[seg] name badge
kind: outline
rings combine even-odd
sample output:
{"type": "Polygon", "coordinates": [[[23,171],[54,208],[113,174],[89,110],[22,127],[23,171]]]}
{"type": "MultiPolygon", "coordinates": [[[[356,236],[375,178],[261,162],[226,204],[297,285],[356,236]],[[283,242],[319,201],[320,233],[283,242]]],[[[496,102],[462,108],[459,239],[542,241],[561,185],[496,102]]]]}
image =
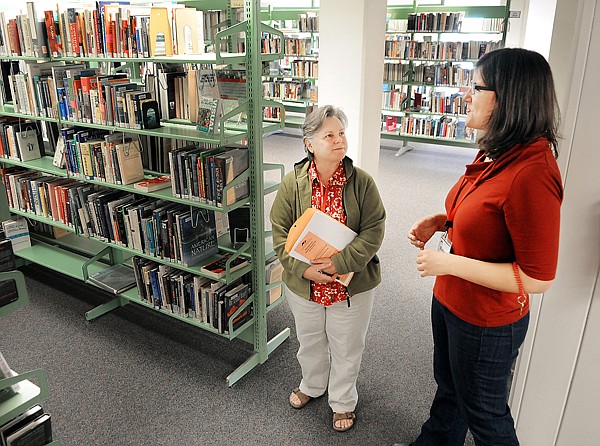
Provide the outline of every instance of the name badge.
{"type": "Polygon", "coordinates": [[[452,243],[449,239],[447,230],[442,236],[439,243],[438,247],[438,251],[449,253],[451,252],[452,243]]]}

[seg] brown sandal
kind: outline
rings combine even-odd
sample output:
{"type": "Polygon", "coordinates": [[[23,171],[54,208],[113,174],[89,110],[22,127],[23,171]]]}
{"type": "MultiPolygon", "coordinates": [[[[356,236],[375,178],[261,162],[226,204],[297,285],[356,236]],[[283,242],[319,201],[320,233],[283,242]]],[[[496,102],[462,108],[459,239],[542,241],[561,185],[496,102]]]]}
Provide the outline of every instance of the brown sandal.
{"type": "Polygon", "coordinates": [[[356,416],[354,412],[333,412],[333,429],[339,432],[344,432],[349,430],[353,428],[355,424],[356,420],[356,416]],[[336,422],[339,421],[345,420],[347,419],[353,421],[349,426],[345,427],[340,427],[336,426],[336,422]]]}
{"type": "MultiPolygon", "coordinates": [[[[300,404],[296,405],[292,403],[291,399],[288,400],[290,404],[293,408],[297,409],[301,409],[313,399],[309,396],[301,392],[299,388],[295,388],[292,392],[293,395],[296,395],[300,401],[300,404]]],[[[290,398],[291,398],[292,395],[290,395],[290,398]]]]}

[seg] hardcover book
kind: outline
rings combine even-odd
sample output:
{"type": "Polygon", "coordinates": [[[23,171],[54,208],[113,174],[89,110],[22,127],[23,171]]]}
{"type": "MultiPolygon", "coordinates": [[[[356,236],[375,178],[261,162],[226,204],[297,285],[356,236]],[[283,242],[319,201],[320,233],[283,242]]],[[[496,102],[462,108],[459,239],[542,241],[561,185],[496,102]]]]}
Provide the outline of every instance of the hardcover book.
{"type": "Polygon", "coordinates": [[[220,98],[201,97],[198,109],[197,125],[197,129],[201,132],[210,134],[214,133],[218,126],[219,110],[220,98]]]}
{"type": "Polygon", "coordinates": [[[134,184],[134,188],[138,190],[146,192],[150,192],[166,188],[171,186],[171,177],[166,175],[144,180],[138,182],[134,184]]]}
{"type": "Polygon", "coordinates": [[[191,266],[196,264],[202,260],[218,252],[214,211],[205,209],[194,209],[193,214],[188,212],[176,215],[176,220],[178,228],[180,244],[180,253],[181,263],[186,266],[191,266]]]}
{"type": "Polygon", "coordinates": [[[50,443],[52,439],[51,421],[50,414],[45,413],[26,424],[6,438],[6,446],[23,446],[44,445],[50,443]]]}
{"type": "MultiPolygon", "coordinates": [[[[11,271],[16,269],[16,263],[11,241],[7,239],[2,239],[0,242],[0,272],[11,271]]],[[[15,281],[12,279],[0,281],[0,307],[4,306],[16,301],[18,299],[17,288],[15,281]]]]}
{"type": "Polygon", "coordinates": [[[89,277],[89,281],[101,288],[114,294],[118,294],[132,288],[136,285],[135,275],[133,269],[123,264],[116,264],[89,277]]]}
{"type": "MultiPolygon", "coordinates": [[[[215,279],[219,279],[225,276],[227,272],[226,270],[227,262],[231,258],[232,254],[228,253],[218,259],[205,265],[201,267],[201,271],[205,274],[215,279]]],[[[250,263],[249,259],[242,257],[236,257],[230,262],[230,266],[229,273],[233,272],[242,268],[250,263]]]]}
{"type": "Polygon", "coordinates": [[[44,412],[40,405],[35,405],[26,411],[4,425],[0,426],[0,444],[5,445],[8,437],[17,431],[21,428],[40,417],[44,412]]]}
{"type": "Polygon", "coordinates": [[[217,206],[230,205],[240,200],[249,196],[249,184],[248,179],[241,181],[228,189],[224,198],[224,188],[231,183],[242,173],[248,169],[249,165],[249,153],[247,148],[235,148],[214,157],[215,168],[216,194],[215,198],[217,206]]]}

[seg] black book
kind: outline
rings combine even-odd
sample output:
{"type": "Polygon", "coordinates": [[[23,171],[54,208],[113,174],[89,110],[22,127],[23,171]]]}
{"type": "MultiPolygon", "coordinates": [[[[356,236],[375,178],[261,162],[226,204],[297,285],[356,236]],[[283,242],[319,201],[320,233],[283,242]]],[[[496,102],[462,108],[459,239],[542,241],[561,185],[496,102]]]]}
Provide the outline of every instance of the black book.
{"type": "Polygon", "coordinates": [[[218,155],[214,156],[215,176],[215,198],[217,206],[230,205],[240,200],[249,196],[249,183],[247,179],[239,182],[232,187],[224,194],[224,188],[231,183],[242,173],[248,169],[249,165],[249,152],[247,148],[234,148],[218,155]]]}
{"type": "Polygon", "coordinates": [[[158,102],[152,99],[150,100],[145,100],[141,102],[141,113],[142,129],[152,129],[156,128],[161,127],[160,120],[160,112],[158,102]]]}
{"type": "MultiPolygon", "coordinates": [[[[226,275],[226,266],[227,261],[231,258],[232,254],[228,253],[218,259],[205,265],[201,266],[201,271],[205,274],[215,279],[220,279],[226,275]]],[[[244,257],[235,257],[230,263],[230,273],[242,268],[250,263],[249,259],[244,257]]]]}
{"type": "Polygon", "coordinates": [[[214,211],[205,209],[194,209],[193,212],[187,212],[176,216],[176,223],[180,239],[180,243],[181,263],[185,266],[191,266],[212,255],[217,253],[218,249],[214,211]]]}
{"type": "Polygon", "coordinates": [[[45,413],[27,424],[6,438],[6,446],[38,446],[45,445],[52,441],[52,434],[50,414],[45,413]]]}
{"type": "Polygon", "coordinates": [[[38,418],[45,413],[40,405],[35,405],[13,419],[4,425],[0,426],[0,444],[5,445],[7,438],[22,428],[38,418]]]}
{"type": "Polygon", "coordinates": [[[114,294],[121,293],[136,286],[136,279],[133,269],[123,264],[116,264],[105,269],[89,277],[89,281],[101,288],[114,294]]]}
{"type": "MultiPolygon", "coordinates": [[[[0,272],[11,271],[16,269],[16,263],[14,253],[12,247],[12,242],[8,239],[0,240],[0,272]]],[[[16,301],[18,299],[17,286],[15,280],[12,279],[0,281],[0,307],[4,306],[16,301]]],[[[3,237],[3,231],[0,237],[3,237]]]]}

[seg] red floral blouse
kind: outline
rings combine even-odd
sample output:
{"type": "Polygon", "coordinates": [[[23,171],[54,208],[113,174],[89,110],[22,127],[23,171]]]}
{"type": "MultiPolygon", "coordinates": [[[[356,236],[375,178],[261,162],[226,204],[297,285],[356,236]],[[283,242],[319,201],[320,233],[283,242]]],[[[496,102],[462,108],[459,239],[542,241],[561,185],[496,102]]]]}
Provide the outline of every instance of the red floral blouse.
{"type": "MultiPolygon", "coordinates": [[[[347,180],[342,161],[326,186],[319,181],[316,165],[312,162],[308,172],[312,183],[312,189],[311,206],[320,210],[326,213],[342,223],[346,224],[346,215],[343,205],[342,194],[343,188],[347,180]]],[[[311,300],[326,306],[332,305],[333,303],[347,300],[348,296],[347,288],[343,285],[337,282],[333,282],[328,284],[319,284],[311,281],[311,300]]]]}

